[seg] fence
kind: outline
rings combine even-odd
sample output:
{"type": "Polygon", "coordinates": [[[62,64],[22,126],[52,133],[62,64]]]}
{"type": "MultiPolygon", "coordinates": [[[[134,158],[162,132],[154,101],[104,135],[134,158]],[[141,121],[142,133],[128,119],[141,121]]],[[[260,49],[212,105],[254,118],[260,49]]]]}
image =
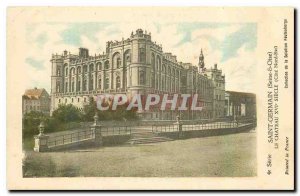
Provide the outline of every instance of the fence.
{"type": "MultiPolygon", "coordinates": [[[[87,130],[74,132],[56,136],[50,136],[47,143],[49,148],[54,148],[52,147],[70,144],[94,139],[95,137],[95,131],[94,131],[90,128],[87,130]]],[[[126,126],[117,126],[115,127],[102,127],[98,130],[96,131],[100,131],[102,136],[107,136],[126,135],[131,135],[131,128],[126,126]]]]}
{"type": "Polygon", "coordinates": [[[48,136],[43,134],[44,130],[44,126],[41,124],[39,128],[41,133],[35,137],[35,151],[45,151],[52,148],[56,150],[56,147],[60,148],[60,146],[69,146],[73,144],[78,144],[82,142],[98,140],[102,143],[102,138],[111,138],[115,141],[115,136],[119,136],[119,139],[123,141],[124,139],[128,138],[132,135],[132,131],[139,132],[151,131],[154,133],[181,132],[198,131],[220,130],[224,129],[237,128],[251,126],[256,126],[256,119],[246,119],[242,121],[233,121],[211,122],[194,122],[194,124],[184,122],[180,121],[174,124],[164,125],[140,126],[103,126],[95,125],[90,127],[83,131],[78,131],[55,136],[48,136]]]}
{"type": "Polygon", "coordinates": [[[48,147],[50,148],[55,146],[62,145],[79,142],[82,141],[92,139],[94,138],[94,132],[91,130],[87,130],[83,131],[80,131],[72,133],[61,135],[50,137],[48,141],[48,147]]]}
{"type": "MultiPolygon", "coordinates": [[[[244,119],[246,120],[236,121],[229,121],[217,122],[197,123],[198,122],[193,123],[189,123],[185,124],[185,123],[181,121],[181,127],[182,125],[181,131],[186,131],[205,130],[221,129],[230,128],[236,128],[245,126],[250,125],[256,125],[256,120],[254,119],[244,119]]],[[[156,133],[165,132],[175,132],[179,131],[178,126],[179,125],[174,124],[172,125],[152,125],[152,132],[156,133]]]]}

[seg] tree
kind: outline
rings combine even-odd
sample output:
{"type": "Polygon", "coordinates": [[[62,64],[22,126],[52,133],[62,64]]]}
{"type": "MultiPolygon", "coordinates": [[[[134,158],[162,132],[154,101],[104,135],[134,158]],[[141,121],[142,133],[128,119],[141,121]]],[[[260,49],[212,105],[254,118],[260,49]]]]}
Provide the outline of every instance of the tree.
{"type": "Polygon", "coordinates": [[[41,121],[42,121],[48,118],[42,112],[32,111],[31,112],[24,114],[23,119],[23,137],[26,137],[35,135],[39,133],[38,127],[41,121]]]}
{"type": "Polygon", "coordinates": [[[90,97],[89,100],[89,104],[84,106],[83,111],[84,115],[83,113],[83,120],[86,121],[93,121],[93,118],[97,110],[97,107],[96,102],[93,97],[90,97]]]}
{"type": "Polygon", "coordinates": [[[58,121],[63,123],[74,122],[80,121],[82,116],[81,112],[74,106],[71,104],[66,104],[68,105],[62,104],[60,105],[59,105],[57,109],[52,113],[52,118],[58,121]]]}
{"type": "Polygon", "coordinates": [[[112,110],[111,107],[108,102],[102,103],[103,108],[104,107],[109,106],[109,109],[107,110],[100,110],[97,108],[97,104],[95,100],[94,100],[92,96],[89,100],[89,104],[85,106],[84,107],[84,112],[83,119],[86,121],[93,121],[93,118],[96,112],[98,113],[98,118],[99,116],[100,121],[107,120],[122,120],[137,119],[137,117],[136,113],[137,109],[135,108],[131,110],[126,110],[128,103],[118,106],[116,110],[112,110]]]}

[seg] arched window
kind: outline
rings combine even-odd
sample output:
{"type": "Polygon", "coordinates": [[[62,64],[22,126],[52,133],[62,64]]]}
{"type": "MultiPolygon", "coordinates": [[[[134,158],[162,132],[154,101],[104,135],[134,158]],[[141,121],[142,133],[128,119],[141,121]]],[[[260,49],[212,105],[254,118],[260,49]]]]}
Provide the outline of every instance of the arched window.
{"type": "Polygon", "coordinates": [[[105,87],[104,85],[105,89],[107,89],[109,88],[109,79],[108,76],[105,80],[105,87]]]}
{"type": "Polygon", "coordinates": [[[94,64],[93,63],[89,65],[90,71],[91,72],[95,71],[94,70],[94,64]]]}
{"type": "Polygon", "coordinates": [[[79,78],[77,85],[77,91],[80,91],[81,89],[81,80],[79,78]]]}
{"type": "Polygon", "coordinates": [[[102,63],[98,62],[97,65],[98,70],[101,71],[102,69],[102,63]]]}
{"type": "Polygon", "coordinates": [[[81,67],[78,67],[77,69],[77,73],[80,74],[81,74],[81,67]]]}
{"type": "Polygon", "coordinates": [[[87,65],[84,65],[83,68],[83,73],[86,73],[87,71],[87,65]]]}
{"type": "Polygon", "coordinates": [[[61,66],[57,66],[57,76],[60,76],[61,74],[61,66]]]}
{"type": "Polygon", "coordinates": [[[120,68],[121,66],[121,58],[118,58],[117,61],[117,68],[120,68]]]}
{"type": "Polygon", "coordinates": [[[63,67],[63,70],[64,74],[63,72],[64,76],[68,76],[68,70],[69,72],[68,68],[68,64],[66,62],[63,67]]]}
{"type": "Polygon", "coordinates": [[[116,79],[116,87],[117,89],[121,87],[121,85],[120,76],[117,76],[116,79]]]}
{"type": "Polygon", "coordinates": [[[109,63],[109,61],[105,61],[105,66],[104,64],[105,69],[109,69],[110,68],[109,63]]]}
{"type": "Polygon", "coordinates": [[[112,60],[113,64],[113,68],[120,68],[121,66],[121,57],[119,52],[117,52],[113,54],[112,60]]]}
{"type": "Polygon", "coordinates": [[[130,50],[128,50],[124,53],[124,57],[126,66],[128,66],[131,62],[131,55],[130,50]]]}

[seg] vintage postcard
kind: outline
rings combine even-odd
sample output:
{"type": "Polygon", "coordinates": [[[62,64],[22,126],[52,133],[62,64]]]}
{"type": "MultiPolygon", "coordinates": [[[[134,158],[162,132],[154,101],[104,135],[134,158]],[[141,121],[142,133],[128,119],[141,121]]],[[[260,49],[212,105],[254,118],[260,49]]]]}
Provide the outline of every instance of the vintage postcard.
{"type": "Polygon", "coordinates": [[[7,188],[11,190],[179,190],[294,190],[294,9],[290,7],[234,7],[21,7],[9,7],[7,11],[7,188]]]}

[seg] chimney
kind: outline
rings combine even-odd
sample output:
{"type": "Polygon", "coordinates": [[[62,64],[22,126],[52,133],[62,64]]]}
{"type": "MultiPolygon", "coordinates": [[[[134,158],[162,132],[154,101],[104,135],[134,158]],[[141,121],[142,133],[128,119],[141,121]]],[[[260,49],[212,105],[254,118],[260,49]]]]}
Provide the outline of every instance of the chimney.
{"type": "Polygon", "coordinates": [[[217,64],[214,64],[214,69],[217,69],[217,64]]]}
{"type": "Polygon", "coordinates": [[[84,58],[85,58],[89,57],[89,53],[88,49],[84,48],[79,48],[79,57],[84,58]]]}

